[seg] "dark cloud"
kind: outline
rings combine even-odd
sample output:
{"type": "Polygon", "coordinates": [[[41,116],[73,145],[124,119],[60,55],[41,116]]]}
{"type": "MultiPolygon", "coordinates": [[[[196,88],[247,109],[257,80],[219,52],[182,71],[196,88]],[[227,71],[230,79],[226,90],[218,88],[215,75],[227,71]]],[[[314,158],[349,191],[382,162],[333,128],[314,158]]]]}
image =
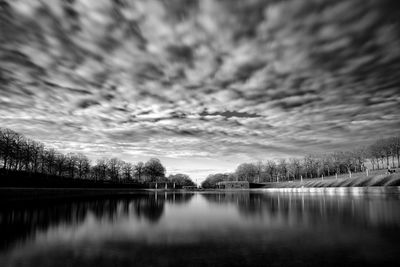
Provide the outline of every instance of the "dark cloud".
{"type": "Polygon", "coordinates": [[[207,110],[202,111],[199,115],[204,116],[222,116],[226,118],[230,118],[234,117],[243,118],[241,117],[248,118],[253,118],[260,117],[259,115],[245,112],[232,111],[214,112],[207,112],[207,110]]]}
{"type": "Polygon", "coordinates": [[[193,52],[192,50],[189,46],[185,46],[169,45],[166,50],[170,55],[170,59],[173,61],[183,62],[189,64],[187,65],[192,65],[193,56],[193,52]]]}
{"type": "Polygon", "coordinates": [[[90,99],[85,99],[78,102],[78,107],[82,108],[84,109],[94,105],[98,105],[99,103],[98,101],[90,99]]]}
{"type": "Polygon", "coordinates": [[[179,23],[179,22],[184,20],[193,13],[197,11],[199,3],[199,0],[189,0],[191,1],[183,0],[161,0],[162,3],[166,10],[168,15],[166,17],[174,22],[179,23]]]}
{"type": "Polygon", "coordinates": [[[400,6],[397,0],[284,0],[207,0],[197,1],[175,0],[117,1],[106,0],[80,1],[13,0],[0,2],[0,119],[4,127],[9,127],[65,150],[82,150],[94,157],[99,153],[139,160],[156,155],[177,167],[180,160],[195,158],[200,162],[225,169],[242,161],[296,155],[308,152],[324,152],[330,149],[349,149],[354,146],[367,143],[378,137],[392,135],[400,130],[400,6]],[[218,158],[220,163],[213,162],[210,158],[218,158]]]}

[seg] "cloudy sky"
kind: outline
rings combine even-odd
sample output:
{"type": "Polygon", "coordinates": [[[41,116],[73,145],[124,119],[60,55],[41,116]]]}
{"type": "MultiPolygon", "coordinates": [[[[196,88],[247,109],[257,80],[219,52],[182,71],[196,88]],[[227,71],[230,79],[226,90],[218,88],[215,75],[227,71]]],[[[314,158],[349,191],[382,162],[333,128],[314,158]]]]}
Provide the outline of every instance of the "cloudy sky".
{"type": "Polygon", "coordinates": [[[196,0],[78,0],[74,1],[0,0],[0,127],[7,127],[66,152],[82,152],[93,158],[117,156],[124,160],[135,162],[153,157],[161,158],[169,173],[184,172],[201,179],[211,172],[231,171],[241,162],[296,156],[309,152],[322,152],[351,148],[368,143],[377,138],[398,134],[400,129],[400,1],[396,0],[196,0]]]}

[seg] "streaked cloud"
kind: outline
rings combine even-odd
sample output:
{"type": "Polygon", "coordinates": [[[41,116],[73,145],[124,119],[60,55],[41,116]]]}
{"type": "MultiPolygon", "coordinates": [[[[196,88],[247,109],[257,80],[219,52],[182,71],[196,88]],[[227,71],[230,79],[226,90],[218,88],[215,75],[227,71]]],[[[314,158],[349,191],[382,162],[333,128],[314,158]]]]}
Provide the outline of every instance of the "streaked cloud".
{"type": "Polygon", "coordinates": [[[392,135],[400,130],[400,39],[399,32],[400,5],[396,0],[308,0],[266,1],[260,0],[238,1],[229,0],[173,1],[112,1],[106,0],[64,1],[13,0],[1,1],[0,66],[0,120],[3,127],[9,127],[66,151],[81,150],[95,158],[109,155],[120,156],[128,160],[144,160],[155,155],[170,164],[170,170],[197,170],[201,160],[211,165],[201,167],[206,170],[224,171],[243,161],[287,156],[338,149],[346,149],[369,142],[377,137],[392,135]],[[212,158],[220,160],[222,168],[212,158]]]}

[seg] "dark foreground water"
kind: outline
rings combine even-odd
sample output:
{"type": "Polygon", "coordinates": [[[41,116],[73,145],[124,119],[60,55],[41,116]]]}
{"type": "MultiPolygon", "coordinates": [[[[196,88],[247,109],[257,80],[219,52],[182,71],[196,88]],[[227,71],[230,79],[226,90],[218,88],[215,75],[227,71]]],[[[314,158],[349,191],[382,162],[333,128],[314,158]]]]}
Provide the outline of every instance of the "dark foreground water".
{"type": "Polygon", "coordinates": [[[213,193],[146,193],[134,194],[128,197],[120,197],[73,201],[69,200],[35,201],[0,205],[0,266],[97,266],[274,266],[400,266],[400,197],[398,189],[390,192],[379,190],[361,191],[357,189],[332,189],[327,191],[299,192],[266,191],[213,193]]]}

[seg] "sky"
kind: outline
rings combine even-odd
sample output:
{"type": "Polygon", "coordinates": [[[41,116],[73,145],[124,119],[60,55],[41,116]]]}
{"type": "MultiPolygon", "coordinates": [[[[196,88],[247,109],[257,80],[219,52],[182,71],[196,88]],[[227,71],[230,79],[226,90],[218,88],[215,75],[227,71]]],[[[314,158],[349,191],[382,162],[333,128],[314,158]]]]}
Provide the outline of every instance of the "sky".
{"type": "Polygon", "coordinates": [[[211,173],[233,171],[239,163],[351,149],[368,144],[379,138],[398,134],[400,129],[400,0],[134,0],[78,0],[74,1],[0,0],[0,127],[7,127],[64,152],[81,152],[93,159],[115,156],[134,163],[157,156],[166,167],[168,173],[187,172],[193,179],[201,180],[211,173]]]}

